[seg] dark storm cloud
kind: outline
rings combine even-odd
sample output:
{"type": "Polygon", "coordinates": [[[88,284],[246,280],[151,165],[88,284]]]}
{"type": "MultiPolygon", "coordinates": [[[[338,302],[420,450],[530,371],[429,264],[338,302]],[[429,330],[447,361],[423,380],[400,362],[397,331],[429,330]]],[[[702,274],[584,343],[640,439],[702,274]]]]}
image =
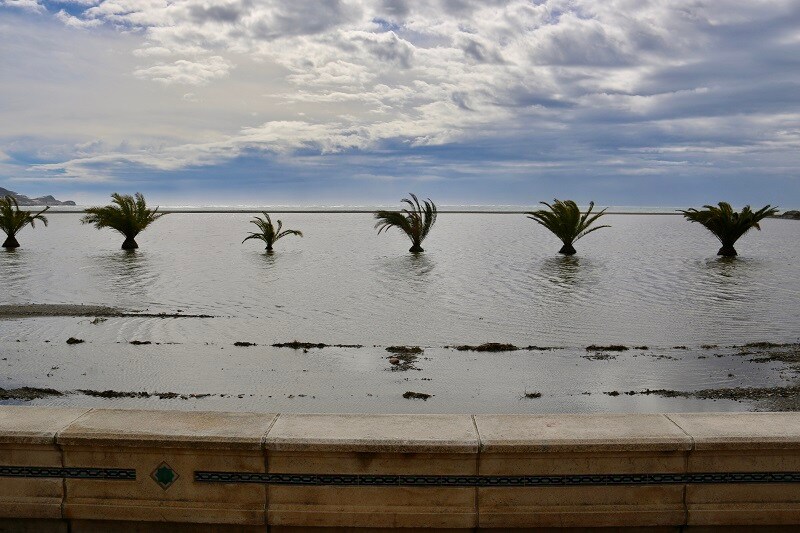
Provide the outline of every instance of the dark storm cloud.
{"type": "Polygon", "coordinates": [[[189,6],[189,12],[193,21],[198,23],[213,22],[220,22],[233,23],[238,21],[250,9],[250,2],[235,3],[216,5],[193,5],[189,6]]]}
{"type": "Polygon", "coordinates": [[[360,13],[359,8],[342,0],[318,0],[313,2],[284,1],[276,2],[267,10],[262,8],[252,24],[252,29],[255,37],[270,40],[288,36],[313,35],[322,33],[347,22],[357,19],[360,13]]]}

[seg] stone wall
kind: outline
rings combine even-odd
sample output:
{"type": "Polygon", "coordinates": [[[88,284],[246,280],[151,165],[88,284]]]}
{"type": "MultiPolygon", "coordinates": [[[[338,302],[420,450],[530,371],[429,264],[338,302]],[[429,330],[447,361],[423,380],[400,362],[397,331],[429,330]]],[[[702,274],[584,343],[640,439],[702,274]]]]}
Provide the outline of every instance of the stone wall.
{"type": "Polygon", "coordinates": [[[598,532],[619,530],[680,531],[744,531],[800,531],[800,413],[528,415],[299,415],[87,409],[2,406],[0,410],[0,532],[13,531],[334,531],[354,527],[370,530],[433,528],[452,530],[539,528],[542,532],[589,527],[598,532]]]}

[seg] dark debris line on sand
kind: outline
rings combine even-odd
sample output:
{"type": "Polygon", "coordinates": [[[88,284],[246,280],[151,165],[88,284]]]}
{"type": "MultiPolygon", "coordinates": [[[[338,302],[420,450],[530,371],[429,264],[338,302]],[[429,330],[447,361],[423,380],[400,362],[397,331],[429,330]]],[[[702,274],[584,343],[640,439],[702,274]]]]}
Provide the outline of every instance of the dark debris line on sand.
{"type": "MultiPolygon", "coordinates": [[[[595,344],[585,347],[585,351],[593,351],[597,352],[608,351],[626,351],[630,349],[627,346],[621,345],[604,345],[606,346],[598,345],[593,345],[595,344]]],[[[639,349],[647,349],[645,347],[639,349]]]]}
{"type": "Polygon", "coordinates": [[[518,347],[513,344],[490,342],[479,345],[459,345],[445,346],[444,348],[460,351],[491,352],[502,352],[523,350],[534,351],[547,351],[560,349],[556,347],[547,347],[532,345],[524,347],[518,347]]]}
{"type": "Polygon", "coordinates": [[[299,349],[308,349],[315,348],[320,349],[328,347],[347,348],[362,348],[365,346],[358,344],[331,344],[319,343],[301,342],[296,340],[289,342],[272,344],[272,347],[299,349]]]}
{"type": "MultiPolygon", "coordinates": [[[[629,396],[642,395],[656,395],[668,398],[694,398],[704,400],[714,400],[721,399],[739,401],[753,401],[777,398],[790,399],[800,399],[800,386],[778,387],[739,387],[708,389],[704,389],[693,391],[681,391],[669,389],[646,389],[637,391],[633,390],[621,392],[615,390],[602,393],[609,396],[616,396],[625,395],[629,396]]],[[[792,408],[786,410],[796,410],[792,408]]]]}
{"type": "Polygon", "coordinates": [[[424,352],[423,348],[416,346],[390,346],[385,348],[386,351],[391,353],[398,354],[420,354],[424,352]]]}
{"type": "Polygon", "coordinates": [[[155,318],[216,318],[212,315],[177,313],[153,313],[128,311],[106,306],[75,304],[13,304],[11,305],[0,305],[0,320],[5,319],[39,317],[74,317],[78,316],[109,317],[132,317],[155,318]]]}
{"type": "Polygon", "coordinates": [[[53,396],[63,396],[69,394],[81,393],[88,396],[111,399],[118,398],[144,398],[157,397],[160,399],[181,399],[186,400],[192,398],[205,398],[215,395],[209,394],[183,394],[172,392],[154,392],[150,393],[145,391],[138,392],[118,391],[111,390],[99,391],[88,389],[79,389],[75,391],[63,391],[47,388],[21,387],[14,389],[4,389],[0,388],[0,400],[19,400],[28,401],[53,396]]]}
{"type": "Polygon", "coordinates": [[[421,399],[425,401],[434,395],[429,394],[410,391],[408,391],[403,394],[403,398],[408,399],[421,399]]]}
{"type": "Polygon", "coordinates": [[[203,398],[213,396],[210,394],[181,394],[173,392],[157,392],[149,393],[144,391],[138,392],[126,392],[109,390],[103,391],[99,391],[88,389],[79,389],[76,391],[92,397],[111,398],[142,398],[157,397],[161,399],[174,399],[179,398],[185,400],[191,398],[203,398]]]}
{"type": "Polygon", "coordinates": [[[43,398],[50,396],[61,396],[64,394],[59,391],[47,388],[21,387],[16,389],[6,389],[0,388],[0,400],[21,400],[28,401],[36,399],[43,398]]]}

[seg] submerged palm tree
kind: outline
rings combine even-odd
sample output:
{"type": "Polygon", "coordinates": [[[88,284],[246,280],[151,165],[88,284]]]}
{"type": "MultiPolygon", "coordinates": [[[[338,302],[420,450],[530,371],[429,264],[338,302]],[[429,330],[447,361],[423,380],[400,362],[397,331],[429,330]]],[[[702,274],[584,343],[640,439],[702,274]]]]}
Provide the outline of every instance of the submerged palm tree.
{"type": "Polygon", "coordinates": [[[49,206],[36,214],[26,211],[20,210],[18,203],[15,197],[8,195],[0,199],[0,228],[7,236],[2,246],[6,248],[16,248],[20,246],[15,237],[17,233],[29,224],[35,228],[35,221],[40,220],[46,227],[48,222],[43,213],[49,209],[49,206]]]}
{"type": "Polygon", "coordinates": [[[152,223],[162,217],[166,213],[157,213],[158,209],[148,209],[142,193],[136,193],[134,197],[130,195],[121,195],[117,193],[112,193],[113,204],[101,207],[92,207],[85,210],[86,215],[80,220],[84,224],[93,224],[97,229],[108,228],[114,229],[124,235],[125,239],[121,248],[125,250],[130,250],[139,248],[134,238],[152,223]]]}
{"type": "Polygon", "coordinates": [[[700,223],[715,235],[722,245],[717,254],[722,256],[733,257],[737,255],[734,245],[737,240],[752,228],[760,230],[759,222],[764,218],[776,214],[778,209],[767,205],[757,211],[753,212],[748,204],[741,212],[735,212],[729,203],[719,202],[718,206],[704,205],[702,211],[692,208],[680,211],[688,221],[700,223]]]}
{"type": "Polygon", "coordinates": [[[576,253],[573,243],[588,234],[599,229],[610,227],[609,225],[596,226],[590,229],[588,228],[605,213],[605,208],[592,216],[592,210],[595,202],[590,202],[587,212],[582,215],[576,203],[571,200],[562,201],[555,198],[553,205],[544,202],[540,202],[551,210],[540,210],[524,213],[531,219],[544,226],[557,236],[564,244],[558,252],[567,255],[572,255],[576,253]]]}
{"type": "Polygon", "coordinates": [[[295,235],[301,237],[303,236],[302,232],[297,230],[282,230],[282,222],[277,219],[277,228],[274,227],[272,222],[268,213],[262,212],[264,218],[256,216],[251,222],[259,228],[259,232],[251,232],[242,242],[252,239],[263,240],[266,244],[266,250],[269,252],[273,251],[273,244],[278,240],[288,235],[295,235]]]}
{"type": "Polygon", "coordinates": [[[410,252],[416,253],[424,251],[420,244],[426,238],[437,217],[437,209],[434,203],[429,199],[421,204],[414,194],[410,194],[411,199],[405,199],[401,201],[409,206],[401,211],[377,211],[374,216],[378,221],[375,226],[379,234],[383,231],[393,227],[399,228],[408,236],[412,243],[410,252]]]}

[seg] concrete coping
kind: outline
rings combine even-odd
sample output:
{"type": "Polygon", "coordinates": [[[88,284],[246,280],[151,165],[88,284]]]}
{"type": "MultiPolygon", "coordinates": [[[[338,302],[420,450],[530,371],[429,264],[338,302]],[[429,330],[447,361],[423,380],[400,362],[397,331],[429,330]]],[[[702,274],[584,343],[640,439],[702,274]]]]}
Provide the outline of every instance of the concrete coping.
{"type": "Polygon", "coordinates": [[[55,444],[56,435],[78,418],[90,410],[86,408],[55,408],[32,406],[0,406],[0,443],[7,444],[40,445],[55,444]]]}
{"type": "Polygon", "coordinates": [[[296,414],[154,411],[115,409],[91,409],[30,406],[0,406],[0,444],[148,447],[306,452],[439,453],[474,454],[478,453],[639,452],[702,450],[737,450],[800,449],[800,413],[582,414],[510,415],[296,414]]]}
{"type": "Polygon", "coordinates": [[[694,450],[754,450],[777,449],[800,449],[800,412],[742,412],[740,413],[687,413],[666,415],[692,437],[694,450]]]}
{"type": "Polygon", "coordinates": [[[549,414],[545,415],[475,415],[475,421],[480,436],[482,453],[578,452],[629,451],[678,451],[691,449],[692,439],[664,415],[656,414],[549,414]]]}
{"type": "Polygon", "coordinates": [[[266,438],[265,448],[272,451],[327,452],[448,453],[477,453],[479,449],[478,438],[471,415],[415,415],[393,414],[384,415],[372,414],[359,415],[341,414],[293,414],[279,416],[266,438]]]}
{"type": "Polygon", "coordinates": [[[113,446],[145,446],[257,450],[261,449],[264,437],[278,415],[267,413],[237,413],[192,411],[186,412],[113,409],[94,409],[79,418],[58,434],[55,441],[60,445],[113,446]]]}

